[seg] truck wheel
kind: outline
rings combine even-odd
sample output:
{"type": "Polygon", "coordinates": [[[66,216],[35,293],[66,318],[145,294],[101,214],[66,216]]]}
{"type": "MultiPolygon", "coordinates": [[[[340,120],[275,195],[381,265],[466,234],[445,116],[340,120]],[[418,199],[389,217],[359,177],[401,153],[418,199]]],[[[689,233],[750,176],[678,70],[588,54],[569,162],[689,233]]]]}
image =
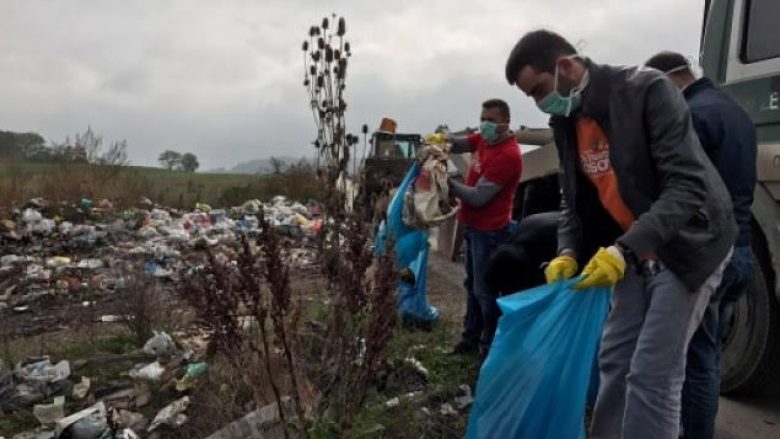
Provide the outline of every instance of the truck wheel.
{"type": "Polygon", "coordinates": [[[764,390],[773,380],[773,375],[780,366],[780,309],[772,291],[769,273],[770,268],[768,256],[762,250],[766,247],[759,247],[764,244],[759,242],[757,247],[754,243],[753,276],[743,295],[735,305],[727,334],[724,334],[721,364],[721,394],[753,394],[764,390]]]}

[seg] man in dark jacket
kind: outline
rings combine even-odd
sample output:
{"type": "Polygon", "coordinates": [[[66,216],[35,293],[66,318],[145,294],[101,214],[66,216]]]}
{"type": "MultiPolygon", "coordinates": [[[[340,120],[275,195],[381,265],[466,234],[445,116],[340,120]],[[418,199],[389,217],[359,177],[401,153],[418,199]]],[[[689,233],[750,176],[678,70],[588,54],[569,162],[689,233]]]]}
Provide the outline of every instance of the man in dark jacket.
{"type": "Polygon", "coordinates": [[[509,294],[535,287],[544,284],[545,280],[541,266],[556,255],[557,243],[557,228],[560,217],[560,213],[556,211],[529,215],[521,220],[517,226],[517,230],[507,244],[500,246],[490,258],[485,277],[490,287],[501,295],[509,294]]]}
{"type": "Polygon", "coordinates": [[[719,319],[737,299],[747,284],[752,272],[751,261],[751,208],[756,180],[756,167],[757,145],[755,128],[748,114],[728,96],[715,88],[708,78],[696,79],[687,60],[681,54],[672,52],[661,52],[647,61],[646,66],[654,68],[666,74],[681,90],[689,105],[694,127],[706,153],[720,174],[732,198],[735,218],[739,227],[739,233],[731,259],[725,270],[721,285],[710,301],[701,324],[691,340],[688,352],[685,382],[682,395],[682,420],[683,436],[687,439],[712,439],[714,435],[720,384],[720,333],[725,319],[719,319]]]}
{"type": "Polygon", "coordinates": [[[577,287],[614,287],[609,315],[604,327],[599,355],[600,387],[593,415],[591,438],[676,439],[679,433],[680,403],[688,344],[721,277],[737,235],[729,195],[721,179],[698,142],[685,101],[672,82],[656,70],[599,65],[578,55],[572,45],[559,35],[543,30],[525,34],[510,53],[506,67],[506,79],[535,101],[542,111],[549,113],[560,160],[562,200],[558,239],[558,256],[551,261],[545,272],[548,282],[575,275],[580,261],[588,260],[577,287]],[[582,245],[583,236],[600,236],[602,246],[593,255],[582,245]]]}

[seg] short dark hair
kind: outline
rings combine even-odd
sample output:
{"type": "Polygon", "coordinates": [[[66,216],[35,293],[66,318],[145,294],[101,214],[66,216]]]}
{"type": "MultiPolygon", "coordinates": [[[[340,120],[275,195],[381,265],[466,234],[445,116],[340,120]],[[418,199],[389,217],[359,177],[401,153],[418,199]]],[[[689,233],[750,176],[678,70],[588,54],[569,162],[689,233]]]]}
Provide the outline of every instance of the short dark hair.
{"type": "Polygon", "coordinates": [[[495,98],[496,99],[490,99],[482,103],[482,109],[493,108],[497,108],[503,117],[508,121],[510,121],[510,110],[508,104],[503,100],[495,98]]]}
{"type": "Polygon", "coordinates": [[[554,73],[556,62],[560,56],[573,55],[577,53],[576,49],[564,38],[557,33],[547,30],[537,30],[525,34],[512,49],[507,61],[505,71],[506,78],[510,85],[515,85],[518,73],[525,67],[530,66],[539,72],[554,73]]]}
{"type": "Polygon", "coordinates": [[[690,69],[690,64],[687,58],[686,58],[680,53],[668,51],[662,51],[646,61],[645,66],[656,69],[665,73],[682,66],[686,66],[686,69],[682,69],[682,72],[692,73],[690,69]]]}

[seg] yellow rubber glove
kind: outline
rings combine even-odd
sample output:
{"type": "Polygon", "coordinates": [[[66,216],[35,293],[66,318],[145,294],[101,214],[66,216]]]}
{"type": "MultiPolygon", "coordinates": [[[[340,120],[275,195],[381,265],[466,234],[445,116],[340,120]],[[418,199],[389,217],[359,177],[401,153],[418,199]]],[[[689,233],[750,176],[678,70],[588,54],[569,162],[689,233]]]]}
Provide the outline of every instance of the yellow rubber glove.
{"type": "Polygon", "coordinates": [[[562,280],[568,279],[574,276],[578,269],[578,265],[576,261],[573,257],[566,255],[561,255],[551,260],[548,264],[544,271],[547,283],[553,283],[562,280]]]}
{"type": "Polygon", "coordinates": [[[623,278],[626,265],[625,260],[620,250],[613,246],[606,248],[600,248],[597,252],[591,259],[582,271],[582,280],[574,286],[574,289],[582,289],[592,287],[613,287],[617,282],[623,278]]]}
{"type": "Polygon", "coordinates": [[[447,138],[444,134],[440,133],[434,133],[436,134],[431,134],[425,137],[425,141],[426,143],[437,144],[442,144],[446,143],[447,139],[447,138]]]}

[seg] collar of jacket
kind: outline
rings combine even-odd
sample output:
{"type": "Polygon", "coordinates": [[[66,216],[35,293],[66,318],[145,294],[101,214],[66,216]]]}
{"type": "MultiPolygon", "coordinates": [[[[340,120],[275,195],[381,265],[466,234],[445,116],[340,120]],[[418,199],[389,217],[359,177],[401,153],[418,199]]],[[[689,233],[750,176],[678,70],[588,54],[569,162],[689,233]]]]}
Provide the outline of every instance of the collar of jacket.
{"type": "Polygon", "coordinates": [[[695,95],[704,90],[714,88],[713,84],[707,77],[703,77],[691,83],[683,90],[683,94],[686,100],[691,99],[695,95]]]}
{"type": "Polygon", "coordinates": [[[584,62],[589,72],[590,78],[588,86],[583,90],[582,97],[582,105],[580,111],[572,115],[575,117],[579,115],[596,120],[604,120],[609,115],[609,102],[612,89],[611,78],[606,67],[595,63],[588,58],[584,58],[584,62]]]}

